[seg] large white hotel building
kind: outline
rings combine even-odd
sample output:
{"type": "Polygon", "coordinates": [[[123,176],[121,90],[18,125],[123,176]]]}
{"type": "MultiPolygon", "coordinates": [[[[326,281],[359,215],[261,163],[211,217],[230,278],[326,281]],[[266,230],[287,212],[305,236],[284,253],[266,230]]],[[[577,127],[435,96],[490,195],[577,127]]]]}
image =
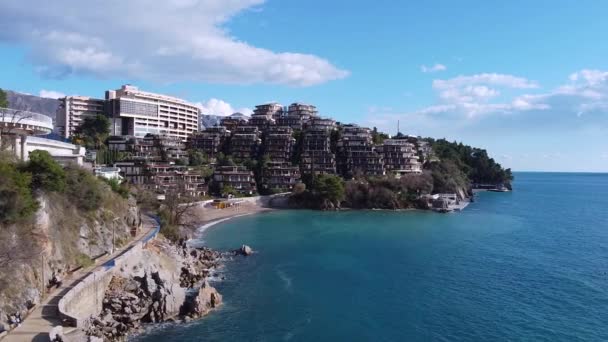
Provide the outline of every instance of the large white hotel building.
{"type": "Polygon", "coordinates": [[[181,138],[185,142],[190,135],[198,130],[199,108],[188,102],[177,98],[164,95],[141,91],[136,86],[124,85],[119,89],[106,91],[107,113],[111,121],[111,135],[125,135],[142,137],[149,133],[181,138]]]}

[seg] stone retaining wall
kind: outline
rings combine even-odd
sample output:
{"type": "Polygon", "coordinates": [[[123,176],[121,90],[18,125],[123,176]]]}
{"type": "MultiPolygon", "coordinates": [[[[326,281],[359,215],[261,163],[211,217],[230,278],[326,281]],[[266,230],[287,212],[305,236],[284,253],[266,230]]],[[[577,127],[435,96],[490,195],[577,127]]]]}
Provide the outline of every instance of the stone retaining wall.
{"type": "Polygon", "coordinates": [[[61,319],[70,326],[74,326],[80,328],[84,327],[90,316],[101,314],[104,295],[107,288],[116,270],[123,265],[127,264],[130,259],[137,258],[147,243],[158,235],[159,227],[157,226],[150,234],[128,249],[118,256],[105,263],[102,267],[89,274],[81,281],[64,295],[58,303],[58,307],[61,319]]]}

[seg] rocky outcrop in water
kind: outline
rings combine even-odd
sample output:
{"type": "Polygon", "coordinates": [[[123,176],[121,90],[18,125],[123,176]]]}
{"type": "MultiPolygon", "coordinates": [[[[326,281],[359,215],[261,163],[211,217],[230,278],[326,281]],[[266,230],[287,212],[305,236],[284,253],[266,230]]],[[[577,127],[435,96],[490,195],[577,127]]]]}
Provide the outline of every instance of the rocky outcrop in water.
{"type": "Polygon", "coordinates": [[[249,255],[253,252],[250,247],[244,245],[240,250],[224,253],[205,248],[197,249],[189,247],[184,244],[177,246],[161,238],[144,250],[139,261],[123,267],[112,279],[104,297],[102,313],[96,317],[91,318],[85,334],[111,341],[125,340],[128,334],[138,331],[143,324],[171,321],[188,321],[202,317],[222,304],[222,295],[206,281],[214,274],[216,269],[220,267],[222,260],[238,255],[249,255]]]}

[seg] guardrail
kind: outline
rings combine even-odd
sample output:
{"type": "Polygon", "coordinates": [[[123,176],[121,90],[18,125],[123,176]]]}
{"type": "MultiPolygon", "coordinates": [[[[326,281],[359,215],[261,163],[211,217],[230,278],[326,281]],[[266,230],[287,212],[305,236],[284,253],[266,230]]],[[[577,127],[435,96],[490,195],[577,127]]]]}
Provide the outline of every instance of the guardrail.
{"type": "Polygon", "coordinates": [[[160,221],[158,217],[147,215],[155,221],[156,225],[152,231],[141,239],[136,243],[115,257],[107,261],[98,269],[90,273],[81,281],[63,295],[58,304],[58,309],[60,318],[65,325],[80,328],[84,327],[90,316],[84,317],[78,317],[70,309],[70,305],[72,301],[77,300],[79,296],[86,296],[85,291],[90,290],[93,286],[95,294],[95,309],[103,300],[103,294],[113,275],[114,268],[121,265],[126,260],[134,254],[139,252],[152,240],[157,237],[160,230],[160,221]]]}
{"type": "Polygon", "coordinates": [[[0,108],[0,122],[11,124],[19,124],[37,126],[52,130],[53,128],[53,123],[52,119],[48,116],[41,114],[32,112],[13,109],[7,108],[0,108]]]}

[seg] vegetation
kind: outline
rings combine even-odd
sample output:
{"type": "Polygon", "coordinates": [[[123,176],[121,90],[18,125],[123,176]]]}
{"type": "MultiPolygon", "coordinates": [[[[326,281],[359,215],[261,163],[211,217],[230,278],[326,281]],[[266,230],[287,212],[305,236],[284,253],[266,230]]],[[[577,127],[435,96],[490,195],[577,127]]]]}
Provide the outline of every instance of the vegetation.
{"type": "Polygon", "coordinates": [[[481,184],[503,184],[510,188],[513,177],[511,169],[503,169],[502,166],[493,159],[489,157],[486,150],[472,147],[461,143],[449,142],[444,139],[435,140],[430,139],[434,153],[442,162],[450,161],[453,165],[446,164],[439,167],[445,171],[453,171],[454,166],[460,170],[471,182],[481,184]]]}
{"type": "Polygon", "coordinates": [[[0,87],[0,108],[8,108],[9,106],[8,98],[6,92],[2,89],[0,87]]]}
{"type": "Polygon", "coordinates": [[[345,205],[351,208],[358,209],[371,208],[388,209],[423,208],[425,203],[419,200],[420,195],[432,193],[433,189],[433,179],[429,172],[419,175],[407,175],[397,179],[392,176],[359,180],[351,180],[346,183],[345,205]]]}
{"type": "Polygon", "coordinates": [[[345,195],[344,181],[341,177],[334,175],[324,175],[326,174],[313,177],[309,185],[303,186],[296,186],[290,199],[291,203],[294,205],[314,209],[335,209],[340,208],[341,204],[344,199],[345,195]]]}
{"type": "Polygon", "coordinates": [[[127,199],[129,196],[130,192],[127,184],[123,182],[116,178],[111,179],[107,179],[103,178],[103,179],[110,187],[115,193],[119,194],[122,198],[127,199]]]}
{"type": "Polygon", "coordinates": [[[375,127],[373,127],[372,134],[372,139],[373,143],[377,145],[381,145],[384,141],[384,140],[389,139],[389,135],[385,133],[379,132],[377,128],[375,127]]]}
{"type": "Polygon", "coordinates": [[[83,145],[88,148],[101,149],[104,145],[105,140],[107,139],[110,133],[110,120],[104,115],[99,114],[94,117],[86,117],[80,125],[76,128],[74,137],[72,137],[75,142],[83,145]]]}
{"type": "Polygon", "coordinates": [[[36,150],[30,153],[29,157],[29,161],[23,168],[24,171],[32,175],[32,180],[31,184],[34,189],[38,189],[50,192],[63,192],[66,185],[66,174],[64,170],[51,156],[47,151],[36,150]]]}
{"type": "Polygon", "coordinates": [[[31,189],[31,181],[32,177],[30,173],[20,171],[15,164],[1,159],[0,164],[0,224],[10,224],[15,223],[30,217],[38,209],[38,204],[33,197],[31,189]]]}
{"type": "Polygon", "coordinates": [[[189,153],[188,157],[188,161],[190,166],[200,166],[205,165],[209,163],[209,160],[207,156],[203,153],[197,150],[190,150],[189,153]]]}
{"type": "Polygon", "coordinates": [[[76,265],[79,267],[86,268],[93,265],[94,263],[94,261],[87,255],[82,253],[78,253],[76,256],[76,265]]]}

